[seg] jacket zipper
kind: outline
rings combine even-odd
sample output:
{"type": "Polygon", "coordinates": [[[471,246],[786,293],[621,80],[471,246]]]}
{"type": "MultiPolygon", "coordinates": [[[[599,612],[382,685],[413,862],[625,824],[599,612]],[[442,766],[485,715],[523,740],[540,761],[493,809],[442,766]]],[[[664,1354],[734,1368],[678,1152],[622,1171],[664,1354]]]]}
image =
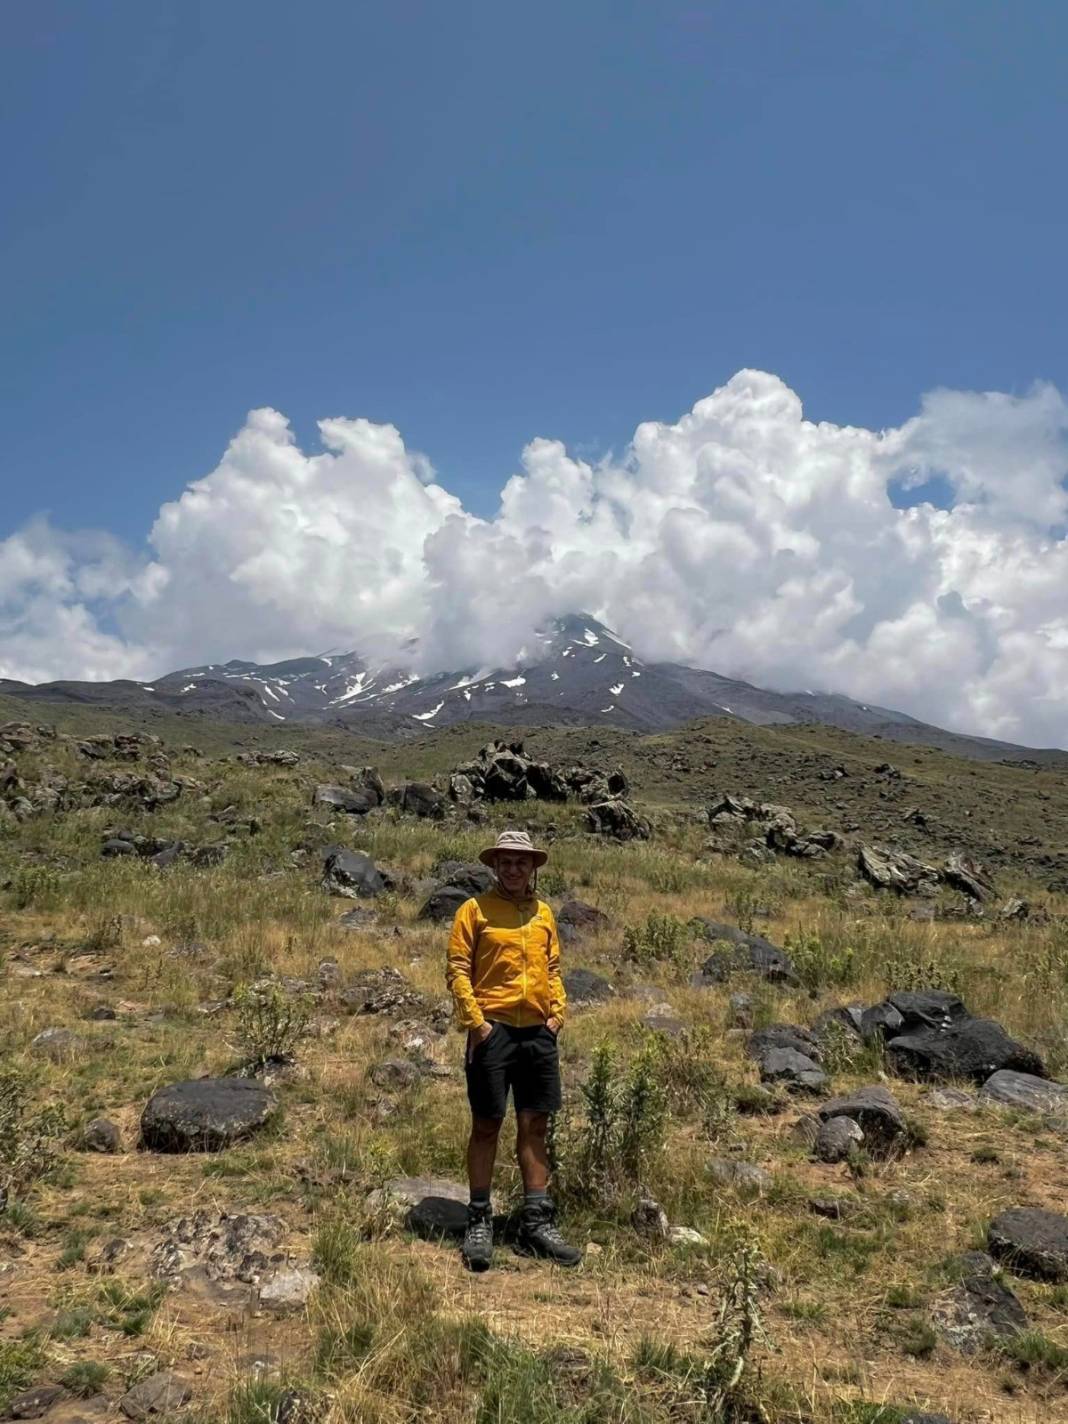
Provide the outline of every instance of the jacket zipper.
{"type": "Polygon", "coordinates": [[[520,918],[520,927],[523,963],[523,994],[520,1018],[524,1017],[527,1001],[527,953],[526,926],[521,909],[517,905],[517,911],[520,918]]]}

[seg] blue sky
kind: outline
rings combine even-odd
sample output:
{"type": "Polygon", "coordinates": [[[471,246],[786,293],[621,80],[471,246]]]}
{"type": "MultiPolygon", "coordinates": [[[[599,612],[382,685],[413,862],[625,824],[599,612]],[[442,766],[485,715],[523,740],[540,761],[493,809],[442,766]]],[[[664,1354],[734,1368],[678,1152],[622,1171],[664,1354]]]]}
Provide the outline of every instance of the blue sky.
{"type": "Polygon", "coordinates": [[[582,454],[621,448],[640,419],[672,419],[744,365],[774,371],[802,396],[809,417],[878,428],[905,420],[932,386],[1024,392],[1037,377],[1068,387],[1068,345],[1064,342],[1068,7],[1058,3],[705,3],[701,0],[435,3],[227,3],[16,0],[6,7],[0,95],[4,150],[5,529],[44,508],[63,526],[100,525],[139,542],[162,502],[211,469],[251,406],[280,408],[307,444],[321,415],[358,415],[395,423],[472,511],[488,514],[532,435],[559,437],[582,454]]]}

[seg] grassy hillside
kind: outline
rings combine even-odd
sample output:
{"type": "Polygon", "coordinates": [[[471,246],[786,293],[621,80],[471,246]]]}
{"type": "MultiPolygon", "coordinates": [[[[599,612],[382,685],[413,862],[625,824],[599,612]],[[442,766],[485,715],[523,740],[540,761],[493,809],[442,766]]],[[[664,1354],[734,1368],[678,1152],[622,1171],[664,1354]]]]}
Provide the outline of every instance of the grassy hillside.
{"type": "MultiPolygon", "coordinates": [[[[811,1024],[825,1008],[909,988],[947,987],[1043,1055],[1051,1076],[1068,1079],[1068,774],[974,763],[819,729],[759,730],[717,720],[657,738],[581,729],[531,732],[527,749],[554,762],[623,766],[654,832],[649,842],[614,845],[588,835],[578,804],[487,808],[485,823],[420,821],[383,808],[360,820],[313,805],[314,785],[373,762],[388,783],[438,775],[471,755],[493,729],[452,729],[405,744],[377,744],[328,731],[253,731],[163,719],[153,724],[182,795],[151,813],[131,801],[0,820],[0,937],[3,961],[0,1157],[13,1183],[0,1225],[0,1404],[29,1383],[60,1380],[94,1404],[64,1404],[48,1418],[109,1417],[129,1385],[165,1367],[187,1382],[193,1398],[174,1416],[206,1421],[590,1421],[789,1420],[815,1424],[894,1424],[921,1407],[966,1424],[1068,1420],[1068,1286],[1010,1278],[1031,1323],[1027,1335],[964,1356],[932,1326],[966,1250],[982,1247],[990,1217],[1014,1204],[1064,1210],[1068,1135],[1039,1117],[976,1105],[945,1111],[926,1086],[889,1077],[879,1049],[835,1038],[824,1060],[836,1093],[882,1080],[908,1118],[908,1148],[883,1161],[861,1152],[835,1167],[816,1162],[794,1128],[818,1101],[761,1089],[730,995],[745,992],[754,1024],[811,1024]],[[418,1239],[397,1225],[374,1191],[396,1176],[462,1178],[466,1115],[459,1035],[428,1029],[443,993],[444,930],[415,918],[436,862],[470,858],[505,824],[524,824],[553,847],[540,888],[556,905],[570,893],[603,909],[610,926],[565,951],[565,966],[593,969],[617,990],[607,1004],[573,1009],[561,1042],[568,1109],[556,1125],[556,1192],[586,1264],[569,1275],[498,1248],[497,1267],[482,1278],[464,1274],[455,1247],[418,1239]],[[933,859],[959,847],[991,864],[1002,896],[1024,893],[1042,913],[1030,921],[911,917],[912,905],[857,887],[851,856],[750,866],[709,852],[703,809],[716,791],[787,803],[803,822],[896,842],[933,859]],[[296,1056],[274,1082],[281,1116],[252,1142],[214,1154],[165,1155],[137,1150],[137,1119],[153,1090],[178,1080],[242,1069],[267,1036],[296,1056]],[[201,1272],[169,1292],[153,1276],[153,1251],[193,1212],[278,1216],[287,1256],[315,1267],[320,1283],[301,1308],[275,1313],[201,1272]],[[742,975],[721,986],[690,987],[691,973],[709,951],[686,927],[696,914],[755,929],[794,955],[803,985],[792,990],[742,975]],[[356,902],[330,897],[319,885],[323,846],[357,845],[398,875],[360,929],[338,923],[356,902]],[[100,859],[101,839],[118,829],[202,846],[230,842],[222,865],[159,870],[137,858],[100,859]],[[383,967],[398,970],[423,1000],[400,1015],[355,1012],[345,988],[383,967]],[[585,1083],[631,1112],[627,1149],[596,1159],[585,1083]],[[631,1222],[641,1195],[704,1239],[688,1246],[647,1238],[631,1222]],[[80,1150],[85,1124],[104,1117],[120,1129],[117,1155],[80,1150]],[[301,751],[294,768],[240,765],[235,752],[274,746],[301,751]],[[676,1037],[650,1031],[641,1021],[659,1001],[681,1025],[676,1037]],[[768,1176],[724,1184],[724,1163],[760,1168],[768,1176]],[[375,1068],[387,1059],[422,1065],[410,1078],[375,1068]]],[[[40,742],[16,757],[22,782],[144,771],[144,762],[92,761],[65,740],[40,742]]],[[[125,729],[111,717],[80,710],[53,716],[61,730],[82,736],[125,729]]],[[[495,1184],[498,1208],[515,1201],[520,1184],[506,1149],[495,1184]]]]}

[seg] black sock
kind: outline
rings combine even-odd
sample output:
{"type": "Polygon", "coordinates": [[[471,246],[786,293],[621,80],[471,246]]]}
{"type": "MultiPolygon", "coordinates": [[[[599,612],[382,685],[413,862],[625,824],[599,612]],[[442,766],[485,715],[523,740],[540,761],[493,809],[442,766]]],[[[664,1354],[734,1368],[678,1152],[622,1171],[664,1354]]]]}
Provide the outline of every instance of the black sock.
{"type": "Polygon", "coordinates": [[[544,1203],[548,1200],[548,1193],[545,1189],[538,1191],[526,1191],[524,1201],[526,1207],[531,1207],[540,1205],[544,1203]]]}
{"type": "Polygon", "coordinates": [[[470,1203],[473,1205],[484,1205],[488,1206],[490,1203],[490,1188],[482,1189],[471,1189],[470,1194],[470,1203]]]}

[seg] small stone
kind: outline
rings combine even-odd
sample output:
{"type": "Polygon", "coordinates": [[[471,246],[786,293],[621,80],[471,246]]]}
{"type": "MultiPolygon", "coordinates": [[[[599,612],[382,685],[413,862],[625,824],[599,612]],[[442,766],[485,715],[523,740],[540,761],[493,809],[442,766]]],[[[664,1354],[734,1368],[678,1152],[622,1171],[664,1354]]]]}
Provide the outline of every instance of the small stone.
{"type": "MultiPolygon", "coordinates": [[[[681,1226],[669,1226],[667,1234],[668,1243],[677,1246],[702,1246],[707,1245],[707,1238],[694,1228],[681,1226]]],[[[702,1293],[699,1286],[697,1292],[702,1293]]]]}
{"type": "Polygon", "coordinates": [[[977,1106],[976,1099],[964,1090],[952,1087],[941,1087],[929,1090],[924,1096],[923,1100],[926,1105],[940,1112],[963,1111],[975,1112],[977,1106]]]}
{"type": "Polygon", "coordinates": [[[115,1154],[121,1150],[121,1135],[118,1127],[107,1119],[94,1119],[86,1125],[82,1137],[82,1146],[86,1150],[107,1154],[115,1154]]]}
{"type": "Polygon", "coordinates": [[[640,1198],[631,1215],[631,1225],[638,1234],[650,1239],[663,1240],[668,1238],[669,1226],[667,1215],[659,1203],[653,1198],[640,1198]]]}
{"type": "Polygon", "coordinates": [[[854,1119],[844,1115],[828,1119],[821,1125],[813,1148],[814,1154],[819,1160],[829,1164],[839,1163],[847,1159],[852,1151],[864,1143],[864,1134],[860,1126],[854,1119]]]}
{"type": "Polygon", "coordinates": [[[142,1420],[156,1417],[167,1418],[171,1413],[189,1401],[192,1391],[188,1383],[169,1371],[158,1371],[133,1387],[119,1401],[120,1410],[133,1420],[142,1420]]]}
{"type": "Polygon", "coordinates": [[[142,940],[142,947],[151,948],[159,947],[162,943],[161,937],[157,935],[153,934],[146,937],[142,940]]]}
{"type": "Polygon", "coordinates": [[[32,1039],[30,1047],[33,1051],[41,1054],[55,1061],[62,1061],[73,1056],[82,1041],[70,1029],[62,1027],[50,1027],[43,1030],[32,1039]]]}
{"type": "Polygon", "coordinates": [[[849,1215],[855,1204],[847,1198],[833,1198],[816,1197],[809,1199],[808,1204],[810,1210],[816,1215],[826,1219],[839,1220],[849,1215]]]}
{"type": "MultiPolygon", "coordinates": [[[[684,1035],[686,1031],[686,1025],[675,1016],[662,1012],[652,1011],[643,1016],[641,1020],[642,1027],[648,1031],[672,1038],[678,1038],[684,1035]]],[[[656,1006],[658,1010],[666,1006],[656,1006]]]]}
{"type": "Polygon", "coordinates": [[[729,1012],[732,1026],[744,1029],[748,1029],[752,1027],[754,1012],[752,997],[744,993],[732,993],[729,998],[729,1012]]]}
{"type": "Polygon", "coordinates": [[[770,1188],[773,1182],[772,1176],[765,1170],[752,1164],[724,1159],[713,1159],[708,1166],[708,1172],[713,1181],[722,1186],[732,1188],[744,1194],[757,1194],[770,1188]]]}
{"type": "Polygon", "coordinates": [[[36,1419],[48,1412],[64,1395],[65,1391],[62,1386],[54,1384],[40,1384],[18,1395],[9,1401],[8,1410],[10,1417],[16,1419],[36,1419]]]}
{"type": "Polygon", "coordinates": [[[900,1107],[889,1090],[878,1084],[859,1088],[849,1095],[834,1099],[820,1106],[817,1113],[824,1122],[836,1116],[850,1117],[858,1123],[864,1135],[865,1145],[876,1154],[886,1154],[903,1142],[907,1134],[907,1127],[900,1107]]]}
{"type": "Polygon", "coordinates": [[[259,1287],[259,1302],[261,1306],[277,1311],[299,1308],[305,1305],[312,1291],[319,1284],[319,1276],[307,1267],[284,1267],[265,1278],[259,1287]]]}
{"type": "Polygon", "coordinates": [[[403,1090],[414,1085],[421,1075],[417,1066],[409,1060],[401,1059],[388,1059],[375,1064],[370,1071],[370,1079],[376,1086],[395,1091],[403,1090]]]}

